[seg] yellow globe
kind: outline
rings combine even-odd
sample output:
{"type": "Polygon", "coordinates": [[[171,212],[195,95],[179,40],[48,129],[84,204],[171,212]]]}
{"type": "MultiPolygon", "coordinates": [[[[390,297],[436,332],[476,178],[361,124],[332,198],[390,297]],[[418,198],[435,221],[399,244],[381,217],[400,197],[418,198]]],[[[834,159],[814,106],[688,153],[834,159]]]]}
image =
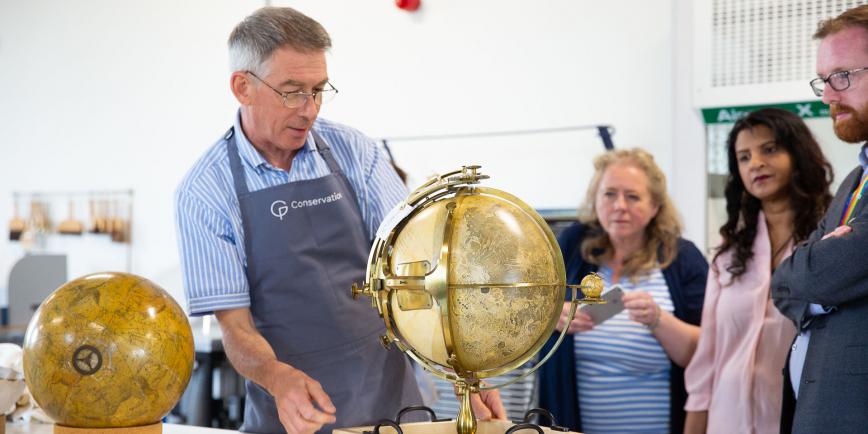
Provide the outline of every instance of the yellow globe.
{"type": "Polygon", "coordinates": [[[43,302],[30,321],[24,340],[24,366],[26,382],[37,403],[60,425],[78,428],[116,428],[149,425],[159,422],[173,407],[185,389],[192,373],[194,354],[192,331],[184,312],[166,291],[147,279],[127,273],[100,273],[85,276],[71,281],[57,289],[43,302]]]}

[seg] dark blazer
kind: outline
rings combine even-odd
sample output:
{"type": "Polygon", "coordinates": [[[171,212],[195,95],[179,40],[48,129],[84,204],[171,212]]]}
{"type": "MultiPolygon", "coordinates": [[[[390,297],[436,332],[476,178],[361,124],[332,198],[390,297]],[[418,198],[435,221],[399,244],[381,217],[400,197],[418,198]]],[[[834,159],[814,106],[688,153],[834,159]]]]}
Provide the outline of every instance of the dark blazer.
{"type": "MultiPolygon", "coordinates": [[[[573,339],[567,336],[552,356],[539,371],[539,406],[552,412],[559,425],[568,427],[577,432],[582,432],[580,409],[577,390],[573,339]]],[[[705,258],[692,242],[679,238],[678,252],[674,261],[662,272],[674,305],[674,316],[688,323],[699,325],[707,280],[708,264],[705,258]]],[[[568,284],[578,284],[585,275],[599,268],[589,263],[581,256],[580,245],[586,233],[586,226],[577,223],[562,232],[558,239],[565,262],[568,284]]],[[[670,378],[671,405],[670,410],[670,430],[674,433],[683,433],[684,413],[683,409],[687,396],[684,384],[683,369],[673,363],[670,378]]],[[[559,333],[555,333],[541,350],[541,354],[546,354],[554,344],[559,333]]]]}
{"type": "MultiPolygon", "coordinates": [[[[855,218],[850,224],[852,232],[842,237],[822,240],[823,236],[837,228],[849,195],[858,186],[863,168],[857,167],[843,181],[822,221],[806,242],[801,243],[789,258],[780,264],[774,273],[771,285],[774,302],[778,309],[795,323],[798,329],[806,328],[811,330],[810,344],[807,351],[796,404],[785,398],[783,413],[793,415],[791,421],[782,420],[782,432],[792,422],[792,433],[839,433],[866,432],[868,428],[868,259],[865,255],[868,248],[868,197],[863,197],[852,214],[855,218]],[[836,308],[832,313],[814,317],[808,322],[807,312],[809,302],[836,308]]],[[[788,389],[792,395],[788,378],[785,382],[785,397],[788,389]]]]}

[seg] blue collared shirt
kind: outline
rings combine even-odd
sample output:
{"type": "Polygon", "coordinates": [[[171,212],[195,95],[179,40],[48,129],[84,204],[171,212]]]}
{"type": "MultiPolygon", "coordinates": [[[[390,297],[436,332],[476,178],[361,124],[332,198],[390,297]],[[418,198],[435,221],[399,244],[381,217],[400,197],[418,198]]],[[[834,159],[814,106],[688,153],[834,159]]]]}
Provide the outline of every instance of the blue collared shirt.
{"type": "MultiPolygon", "coordinates": [[[[792,387],[794,391],[794,395],[798,397],[799,388],[807,350],[810,342],[811,330],[806,328],[800,332],[793,344],[790,358],[789,367],[792,387]]],[[[862,176],[863,180],[868,174],[868,141],[861,149],[859,156],[859,161],[863,171],[862,176]]],[[[808,316],[824,315],[833,311],[834,307],[825,307],[818,304],[810,303],[808,316]]]]}
{"type": "MultiPolygon", "coordinates": [[[[176,225],[181,261],[184,287],[190,315],[201,315],[220,310],[250,306],[249,288],[245,273],[246,259],[240,211],[228,158],[226,141],[221,138],[197,161],[178,186],[175,196],[176,225]]],[[[368,234],[372,238],[385,214],[407,196],[407,190],[393,169],[386,154],[373,140],[354,129],[322,119],[317,119],[313,127],[330,147],[335,158],[353,187],[368,234]]],[[[328,166],[317,150],[311,134],[294,158],[289,172],[270,165],[249,141],[240,128],[240,111],[234,123],[235,136],[248,188],[251,192],[286,183],[323,177],[330,173],[328,166]]]]}

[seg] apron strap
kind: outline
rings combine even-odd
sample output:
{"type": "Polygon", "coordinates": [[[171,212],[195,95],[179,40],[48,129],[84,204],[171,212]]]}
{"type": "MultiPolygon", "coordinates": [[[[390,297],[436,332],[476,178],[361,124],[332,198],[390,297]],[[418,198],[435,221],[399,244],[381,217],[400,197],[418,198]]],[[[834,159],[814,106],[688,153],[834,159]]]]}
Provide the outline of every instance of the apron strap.
{"type": "Polygon", "coordinates": [[[230,127],[224,137],[227,142],[227,151],[230,162],[230,168],[233,178],[233,182],[236,193],[238,197],[248,193],[248,189],[235,138],[234,133],[234,127],[230,127]]]}
{"type": "Polygon", "coordinates": [[[325,161],[329,168],[331,173],[343,173],[343,170],[339,166],[336,161],[329,146],[322,138],[318,133],[313,130],[311,130],[318,151],[325,161]]]}
{"type": "Polygon", "coordinates": [[[341,167],[338,165],[330,148],[323,138],[318,133],[312,129],[311,131],[319,153],[329,167],[331,173],[335,174],[340,178],[351,195],[352,200],[359,205],[358,207],[361,216],[361,205],[359,201],[355,190],[341,167]]]}

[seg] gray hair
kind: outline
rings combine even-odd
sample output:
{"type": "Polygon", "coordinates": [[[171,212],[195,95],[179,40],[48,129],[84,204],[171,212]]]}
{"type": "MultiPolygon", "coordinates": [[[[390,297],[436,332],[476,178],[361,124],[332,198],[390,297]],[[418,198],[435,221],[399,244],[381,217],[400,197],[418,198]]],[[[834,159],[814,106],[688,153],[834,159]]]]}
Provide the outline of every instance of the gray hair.
{"type": "Polygon", "coordinates": [[[265,75],[268,61],[275,50],[288,46],[300,52],[325,51],[331,47],[331,38],[321,24],[294,9],[286,7],[262,7],[239,23],[232,32],[228,41],[231,72],[240,71],[251,71],[257,74],[265,75]]]}

